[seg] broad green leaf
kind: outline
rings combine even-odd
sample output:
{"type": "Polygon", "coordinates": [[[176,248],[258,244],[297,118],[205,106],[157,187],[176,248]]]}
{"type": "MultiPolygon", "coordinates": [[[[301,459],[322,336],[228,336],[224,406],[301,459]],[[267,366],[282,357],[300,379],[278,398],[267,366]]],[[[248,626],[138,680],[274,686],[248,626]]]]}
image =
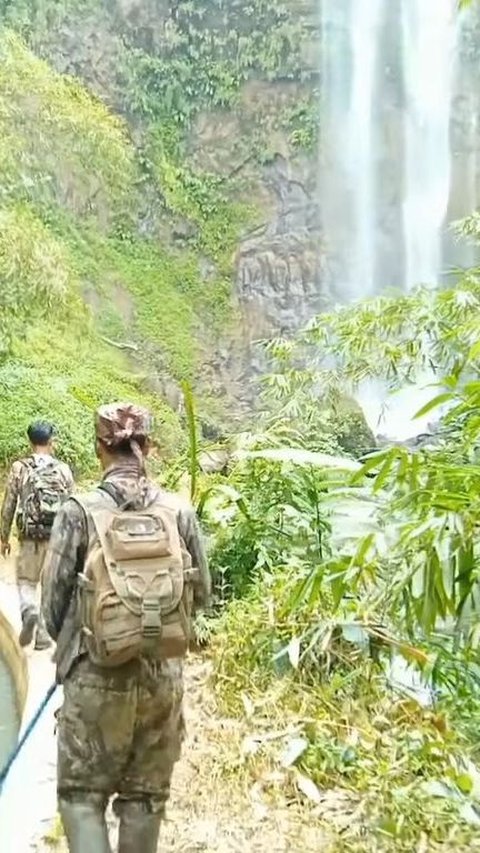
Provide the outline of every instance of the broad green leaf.
{"type": "Polygon", "coordinates": [[[359,472],[362,467],[359,463],[347,458],[330,456],[326,454],[308,451],[298,448],[277,448],[254,451],[238,451],[233,454],[235,459],[262,459],[275,462],[288,462],[299,465],[311,465],[319,467],[335,468],[347,471],[359,472]]]}
{"type": "Polygon", "coordinates": [[[450,401],[456,397],[450,392],[443,392],[435,397],[422,407],[414,416],[415,420],[416,419],[423,417],[430,412],[436,408],[450,401]]]}
{"type": "Polygon", "coordinates": [[[366,462],[365,461],[357,472],[352,478],[351,483],[355,484],[361,481],[364,476],[378,468],[389,452],[382,451],[371,456],[366,462]]]}
{"type": "Polygon", "coordinates": [[[374,482],[374,491],[377,492],[383,488],[387,481],[395,461],[397,457],[397,452],[392,450],[388,457],[386,458],[377,475],[374,482]]]}
{"type": "Polygon", "coordinates": [[[456,777],[455,781],[460,791],[464,794],[469,794],[473,791],[474,783],[470,775],[466,773],[463,773],[456,777]]]}
{"type": "Polygon", "coordinates": [[[480,341],[477,341],[471,348],[468,354],[468,360],[473,361],[480,358],[480,341]]]}

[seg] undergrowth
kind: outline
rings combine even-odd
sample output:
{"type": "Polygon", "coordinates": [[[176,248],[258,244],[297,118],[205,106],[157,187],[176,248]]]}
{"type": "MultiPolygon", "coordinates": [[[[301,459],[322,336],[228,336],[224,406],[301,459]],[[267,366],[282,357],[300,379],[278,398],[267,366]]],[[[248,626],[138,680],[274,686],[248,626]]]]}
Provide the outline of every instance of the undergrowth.
{"type": "Polygon", "coordinates": [[[315,815],[331,839],[331,850],[381,851],[411,851],[428,838],[428,850],[443,849],[468,850],[478,837],[476,806],[480,777],[471,760],[479,756],[475,738],[469,728],[470,714],[480,715],[480,697],[466,708],[463,693],[438,703],[434,708],[422,708],[416,700],[387,688],[383,664],[358,647],[355,632],[333,615],[326,600],[321,613],[306,606],[292,611],[290,598],[298,582],[298,571],[280,566],[275,573],[260,573],[247,596],[231,603],[216,625],[212,651],[216,659],[215,688],[220,709],[227,714],[248,719],[250,731],[244,762],[237,770],[260,783],[268,801],[295,795],[313,806],[315,815]],[[308,632],[314,623],[318,631],[317,641],[307,654],[291,640],[308,632]],[[329,811],[336,796],[340,814],[329,811]]]}
{"type": "Polygon", "coordinates": [[[76,80],[60,74],[32,53],[13,32],[0,29],[0,53],[3,60],[0,78],[0,127],[5,150],[2,159],[0,266],[3,284],[0,296],[0,402],[8,424],[0,441],[0,458],[7,463],[23,446],[26,421],[41,414],[58,423],[67,457],[81,470],[93,463],[85,436],[92,409],[101,402],[124,396],[134,397],[153,408],[158,420],[162,453],[182,450],[183,436],[176,404],[159,399],[166,384],[199,377],[201,362],[214,346],[230,316],[230,279],[232,248],[243,220],[215,185],[190,171],[183,176],[174,162],[169,165],[170,185],[165,170],[156,177],[165,183],[161,202],[157,184],[149,194],[145,165],[131,141],[127,125],[76,80]],[[178,251],[165,245],[172,216],[187,216],[203,236],[178,251]],[[149,235],[141,235],[139,223],[148,208],[143,196],[155,199],[149,235]],[[201,274],[202,256],[211,252],[209,276],[201,274]]]}
{"type": "MultiPolygon", "coordinates": [[[[219,707],[251,728],[236,765],[229,755],[224,772],[240,775],[244,784],[259,785],[267,799],[296,797],[309,802],[336,851],[466,851],[480,848],[480,783],[478,729],[480,721],[478,493],[479,381],[479,285],[475,275],[468,275],[452,290],[419,290],[406,298],[383,298],[320,316],[297,341],[274,341],[268,348],[275,369],[266,383],[269,406],[246,450],[235,450],[227,477],[218,477],[198,498],[203,517],[215,533],[212,559],[230,600],[202,631],[210,630],[215,662],[214,682],[219,707]],[[435,357],[438,387],[418,416],[443,409],[429,443],[412,448],[396,444],[370,451],[361,463],[354,460],[355,432],[341,446],[342,429],[322,433],[343,394],[368,376],[386,378],[395,387],[419,373],[435,357]],[[331,812],[332,800],[340,802],[346,820],[331,812]],[[307,367],[300,366],[307,351],[307,367]]],[[[364,456],[365,431],[359,429],[357,455],[364,456]]]]}
{"type": "Polygon", "coordinates": [[[77,473],[84,474],[96,468],[93,444],[93,413],[99,404],[120,399],[140,400],[151,409],[155,417],[155,432],[154,439],[159,455],[164,458],[177,451],[184,439],[179,419],[161,399],[146,392],[134,375],[124,357],[107,346],[99,347],[98,338],[87,326],[75,330],[68,326],[56,329],[56,343],[52,348],[52,330],[48,323],[43,324],[15,346],[11,357],[0,366],[0,394],[3,415],[0,425],[0,464],[6,464],[26,451],[26,429],[32,420],[43,417],[54,422],[58,431],[59,451],[64,458],[71,463],[77,473]]]}

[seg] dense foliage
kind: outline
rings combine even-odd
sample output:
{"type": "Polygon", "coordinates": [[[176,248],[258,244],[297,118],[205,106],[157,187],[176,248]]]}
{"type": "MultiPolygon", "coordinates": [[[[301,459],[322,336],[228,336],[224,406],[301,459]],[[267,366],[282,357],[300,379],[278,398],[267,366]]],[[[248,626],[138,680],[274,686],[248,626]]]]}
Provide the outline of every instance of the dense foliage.
{"type": "MultiPolygon", "coordinates": [[[[250,442],[248,453],[236,453],[228,479],[210,487],[201,504],[205,519],[217,530],[213,558],[222,578],[221,591],[225,596],[225,578],[242,597],[227,606],[214,633],[218,661],[216,682],[220,702],[229,712],[254,719],[259,743],[248,759],[253,776],[267,780],[273,764],[281,778],[322,810],[320,790],[340,790],[351,816],[347,827],[338,825],[338,840],[333,832],[332,850],[411,850],[425,839],[426,849],[470,849],[478,840],[479,757],[476,733],[480,715],[480,684],[478,594],[479,554],[478,545],[479,313],[480,287],[473,271],[449,291],[419,290],[408,297],[386,297],[321,316],[295,341],[275,341],[268,347],[274,360],[267,390],[271,400],[267,431],[250,442]],[[428,444],[417,449],[396,445],[371,452],[362,465],[337,456],[344,452],[335,438],[319,447],[318,420],[344,395],[369,378],[385,380],[393,389],[407,382],[430,382],[432,400],[423,410],[441,419],[428,444]],[[286,733],[272,744],[267,733],[282,726],[286,733]],[[300,368],[307,352],[309,368],[300,368]],[[285,750],[294,757],[285,764],[285,750]],[[332,373],[332,354],[338,366],[332,373]]],[[[264,782],[272,797],[278,795],[278,781],[264,782]]],[[[475,233],[475,219],[464,224],[464,231],[475,233]]]]}
{"type": "MultiPolygon", "coordinates": [[[[92,408],[103,400],[126,396],[148,396],[120,353],[102,341],[99,332],[106,334],[115,314],[115,307],[95,322],[84,300],[87,279],[101,301],[101,282],[116,269],[113,261],[107,272],[107,255],[103,251],[101,268],[91,246],[108,244],[112,213],[119,209],[132,191],[135,171],[134,154],[123,123],[74,81],[54,73],[48,65],[37,58],[8,30],[0,35],[1,68],[0,77],[0,124],[2,135],[0,222],[0,273],[2,280],[0,300],[0,399],[3,415],[0,442],[0,457],[6,462],[24,448],[27,423],[38,414],[54,419],[59,425],[66,454],[80,472],[93,464],[91,436],[92,408]]],[[[179,442],[179,423],[165,404],[149,399],[159,418],[164,450],[179,442]]]]}
{"type": "MultiPolygon", "coordinates": [[[[4,283],[0,297],[0,353],[7,376],[16,376],[16,389],[23,399],[23,380],[34,360],[39,387],[46,387],[50,413],[65,428],[67,444],[79,438],[71,407],[65,422],[64,400],[55,389],[83,388],[86,382],[99,388],[103,370],[72,363],[67,387],[50,352],[38,347],[46,319],[59,330],[58,351],[69,351],[71,339],[89,340],[99,354],[99,365],[112,360],[118,371],[105,394],[119,396],[127,387],[140,397],[152,388],[168,399],[156,404],[164,451],[179,445],[178,381],[194,380],[202,417],[223,420],[225,403],[214,398],[202,364],[211,361],[235,318],[231,287],[235,251],[241,231],[261,220],[255,197],[272,130],[282,134],[293,151],[316,146],[317,99],[303,71],[299,34],[306,22],[286,1],[268,0],[226,4],[221,0],[179,4],[142,4],[138,22],[119,4],[15,0],[5,0],[0,7],[3,28],[0,32],[1,221],[0,274],[4,283]],[[233,121],[223,150],[203,156],[197,123],[210,115],[216,123],[218,110],[233,121]],[[243,88],[252,80],[292,85],[291,92],[264,114],[263,104],[243,98],[243,88]],[[21,348],[12,346],[20,334],[26,338],[21,348]],[[237,118],[243,132],[236,139],[237,118]]],[[[0,443],[1,458],[9,459],[24,439],[21,434],[0,443]]],[[[32,413],[30,406],[14,417],[20,431],[32,413]]],[[[89,396],[82,393],[84,424],[90,418],[89,396]]]]}

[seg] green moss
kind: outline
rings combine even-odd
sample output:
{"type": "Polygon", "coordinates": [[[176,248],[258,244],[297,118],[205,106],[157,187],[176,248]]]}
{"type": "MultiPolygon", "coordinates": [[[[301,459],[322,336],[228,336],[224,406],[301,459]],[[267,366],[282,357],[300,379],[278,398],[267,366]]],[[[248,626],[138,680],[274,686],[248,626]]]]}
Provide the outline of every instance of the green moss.
{"type": "MultiPolygon", "coordinates": [[[[199,371],[201,354],[228,322],[231,306],[231,281],[229,275],[216,269],[210,280],[203,280],[200,270],[200,254],[192,247],[179,251],[168,250],[157,243],[132,237],[128,240],[106,239],[91,230],[82,230],[77,227],[72,235],[69,225],[65,237],[69,242],[75,271],[87,284],[87,290],[95,293],[101,303],[94,309],[97,327],[102,334],[115,339],[124,336],[136,342],[145,355],[155,349],[161,357],[164,369],[178,379],[193,378],[199,371]],[[120,301],[130,302],[124,314],[118,304],[120,293],[120,301]]],[[[234,252],[230,245],[229,263],[234,252]]]]}
{"type": "MultiPolygon", "coordinates": [[[[161,300],[169,318],[186,313],[183,298],[166,276],[159,285],[156,275],[166,263],[159,257],[155,269],[137,257],[131,261],[100,234],[109,230],[109,221],[122,213],[135,173],[135,154],[122,122],[77,82],[56,73],[43,61],[38,59],[10,32],[0,32],[0,176],[3,182],[0,209],[0,342],[4,359],[0,369],[0,404],[3,412],[0,428],[0,460],[6,462],[23,451],[28,422],[41,416],[54,420],[59,429],[63,454],[82,472],[93,467],[92,412],[101,403],[120,398],[136,398],[150,407],[157,417],[159,446],[167,453],[177,449],[183,438],[178,419],[164,402],[147,393],[141,376],[136,378],[127,359],[101,339],[108,327],[112,336],[128,326],[114,304],[114,291],[103,278],[110,270],[132,291],[140,325],[153,331],[161,300]],[[95,320],[81,297],[89,291],[97,298],[100,291],[109,310],[95,320]],[[95,221],[94,229],[85,224],[85,214],[95,221]]],[[[179,321],[173,330],[169,322],[161,337],[179,371],[188,372],[192,363],[192,330],[188,324],[182,339],[179,321]]]]}
{"type": "Polygon", "coordinates": [[[167,207],[171,214],[183,217],[194,226],[189,244],[196,254],[204,256],[214,263],[218,281],[231,276],[233,254],[242,230],[256,219],[256,212],[253,207],[233,200],[236,194],[234,185],[229,187],[226,181],[214,175],[178,166],[163,159],[158,171],[158,178],[163,188],[167,207]]]}
{"type": "MultiPolygon", "coordinates": [[[[57,73],[8,30],[0,30],[0,175],[2,187],[0,202],[0,269],[3,291],[0,297],[0,337],[5,339],[0,401],[10,415],[14,433],[0,435],[0,455],[5,459],[18,452],[26,423],[39,410],[58,421],[65,435],[66,451],[84,468],[91,464],[90,426],[92,409],[100,402],[120,396],[140,397],[155,409],[169,450],[183,440],[178,420],[165,404],[145,393],[146,380],[132,371],[193,381],[202,374],[202,363],[232,319],[231,282],[235,249],[242,231],[256,220],[256,210],[242,201],[247,191],[234,177],[206,171],[195,164],[188,147],[188,132],[200,110],[235,108],[244,81],[252,75],[282,80],[296,76],[299,66],[299,22],[282,0],[250,0],[246,7],[217,0],[184,3],[168,19],[164,37],[147,51],[143,34],[112,6],[96,0],[0,0],[0,17],[43,56],[58,55],[55,39],[79,29],[87,11],[111,34],[117,73],[111,83],[126,113],[141,119],[144,146],[136,149],[125,123],[78,81],[57,73]],[[137,346],[134,362],[106,343],[104,338],[137,346]],[[141,239],[137,222],[146,221],[155,239],[141,239]],[[30,325],[26,340],[13,339],[27,317],[30,325]]],[[[211,401],[199,401],[200,412],[214,407],[211,401]]]]}
{"type": "Polygon", "coordinates": [[[105,220],[108,206],[121,200],[131,189],[134,173],[133,150],[127,138],[125,125],[76,80],[57,73],[45,62],[33,55],[13,32],[0,29],[0,174],[3,194],[38,202],[54,198],[78,213],[95,213],[105,220]]]}
{"type": "Polygon", "coordinates": [[[190,257],[177,257],[142,243],[131,245],[109,243],[104,247],[103,264],[110,274],[116,275],[133,299],[135,308],[134,331],[139,339],[155,344],[163,354],[167,368],[178,378],[192,377],[197,353],[194,306],[190,297],[199,287],[198,269],[190,257]]]}
{"type": "Polygon", "coordinates": [[[16,347],[12,356],[0,369],[0,394],[3,416],[0,426],[0,461],[6,462],[23,451],[25,431],[31,419],[43,417],[53,420],[58,426],[61,452],[80,472],[88,472],[95,464],[93,449],[92,424],[94,410],[101,404],[119,399],[134,399],[144,404],[154,413],[156,423],[155,440],[162,455],[168,455],[177,451],[184,441],[180,424],[177,417],[163,401],[145,391],[141,378],[134,375],[129,364],[123,356],[100,342],[93,329],[86,325],[76,328],[70,324],[56,327],[55,342],[52,347],[52,328],[48,323],[40,324],[16,347]]]}
{"type": "Polygon", "coordinates": [[[160,353],[164,368],[178,378],[191,378],[195,372],[197,360],[197,338],[198,316],[205,304],[205,296],[208,286],[201,281],[197,256],[192,253],[175,254],[150,241],[131,237],[127,240],[103,236],[91,227],[83,227],[72,217],[57,209],[49,208],[47,215],[52,229],[68,246],[72,266],[83,285],[84,295],[92,307],[95,328],[106,337],[137,342],[140,352],[148,353],[152,347],[160,353]]]}
{"type": "Polygon", "coordinates": [[[2,283],[0,289],[0,351],[5,355],[11,345],[14,336],[23,333],[27,319],[31,321],[34,317],[58,312],[75,292],[75,279],[70,262],[69,253],[31,209],[27,204],[17,204],[0,207],[0,279],[2,283]]]}
{"type": "Polygon", "coordinates": [[[245,4],[235,3],[225,4],[224,0],[199,0],[194,3],[183,3],[178,6],[168,23],[168,35],[157,49],[147,53],[131,35],[125,39],[125,49],[121,60],[124,92],[129,108],[147,120],[162,121],[172,117],[177,125],[186,125],[201,109],[230,108],[235,105],[242,83],[250,77],[261,75],[271,80],[292,78],[298,74],[301,67],[300,49],[303,31],[302,18],[280,0],[250,0],[245,4]]]}
{"type": "Polygon", "coordinates": [[[294,150],[301,150],[309,152],[315,151],[318,145],[321,119],[320,112],[321,97],[319,90],[313,90],[310,94],[303,97],[287,108],[281,117],[281,125],[288,131],[290,143],[294,150]]]}
{"type": "Polygon", "coordinates": [[[208,321],[209,327],[221,328],[228,318],[231,301],[231,282],[234,252],[242,231],[256,221],[258,213],[254,206],[238,200],[241,188],[235,180],[190,166],[183,138],[178,128],[171,121],[154,125],[149,131],[145,154],[153,174],[162,190],[166,214],[169,220],[181,218],[186,224],[186,230],[184,257],[190,256],[190,267],[194,275],[185,275],[183,288],[193,298],[195,307],[208,321]],[[212,264],[212,275],[208,281],[199,283],[198,258],[206,258],[212,264]]]}

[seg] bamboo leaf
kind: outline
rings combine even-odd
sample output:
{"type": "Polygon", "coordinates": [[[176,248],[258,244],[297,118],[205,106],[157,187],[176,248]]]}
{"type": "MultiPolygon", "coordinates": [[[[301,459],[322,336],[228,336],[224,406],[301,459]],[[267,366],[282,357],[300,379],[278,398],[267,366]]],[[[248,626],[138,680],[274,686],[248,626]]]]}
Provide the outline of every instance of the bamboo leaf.
{"type": "Polygon", "coordinates": [[[420,418],[424,416],[436,408],[450,401],[456,397],[450,392],[443,392],[432,399],[426,404],[414,415],[414,419],[420,418]]]}
{"type": "Polygon", "coordinates": [[[333,456],[326,454],[308,451],[300,448],[293,448],[283,447],[252,451],[238,451],[233,454],[235,459],[262,459],[275,462],[285,462],[300,465],[312,465],[318,467],[336,468],[342,470],[355,472],[359,471],[363,467],[359,463],[347,458],[333,456]]]}
{"type": "Polygon", "coordinates": [[[363,463],[360,469],[352,478],[351,483],[355,484],[359,482],[369,473],[378,467],[390,452],[391,451],[383,451],[373,455],[363,463]]]}
{"type": "Polygon", "coordinates": [[[373,488],[375,493],[381,490],[387,481],[391,471],[396,458],[398,456],[398,452],[396,449],[391,451],[389,455],[385,460],[382,466],[375,479],[373,488]]]}

